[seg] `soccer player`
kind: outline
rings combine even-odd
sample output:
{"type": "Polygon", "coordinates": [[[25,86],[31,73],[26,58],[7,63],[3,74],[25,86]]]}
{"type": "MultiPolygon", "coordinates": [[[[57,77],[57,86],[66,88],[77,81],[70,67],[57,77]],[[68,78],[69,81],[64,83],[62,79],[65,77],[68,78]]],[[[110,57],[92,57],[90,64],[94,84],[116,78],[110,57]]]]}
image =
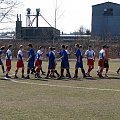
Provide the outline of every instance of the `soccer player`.
{"type": "Polygon", "coordinates": [[[4,52],[5,46],[1,46],[0,51],[0,64],[2,68],[3,74],[4,72],[5,74],[4,65],[1,59],[1,56],[4,52]]]}
{"type": "MultiPolygon", "coordinates": [[[[50,75],[50,74],[53,75],[54,75],[55,69],[55,65],[56,63],[55,58],[55,54],[53,52],[53,48],[51,47],[49,47],[49,52],[45,55],[47,56],[49,60],[48,61],[48,69],[47,76],[44,78],[48,79],[50,75]]],[[[51,76],[51,77],[52,77],[52,76],[51,76]]]]}
{"type": "Polygon", "coordinates": [[[102,74],[104,67],[105,54],[105,50],[106,46],[104,45],[100,51],[99,54],[98,64],[98,68],[97,75],[101,78],[103,78],[102,74]]]}
{"type": "Polygon", "coordinates": [[[56,61],[56,52],[55,47],[52,47],[52,51],[55,57],[55,59],[54,63],[55,61],[54,65],[55,66],[53,71],[52,69],[50,76],[54,78],[56,78],[56,76],[54,74],[55,72],[58,78],[60,76],[56,69],[57,62],[56,61]]]}
{"type": "Polygon", "coordinates": [[[43,48],[44,47],[40,46],[38,51],[37,51],[35,64],[36,72],[35,77],[40,78],[41,78],[40,73],[41,68],[42,70],[42,60],[43,48]]]}
{"type": "Polygon", "coordinates": [[[106,77],[108,77],[107,72],[108,74],[109,66],[109,57],[108,59],[109,55],[108,56],[109,52],[109,49],[108,51],[109,47],[107,46],[106,45],[105,52],[105,57],[104,64],[104,68],[106,68],[105,78],[106,77]]]}
{"type": "Polygon", "coordinates": [[[8,50],[6,52],[6,78],[10,78],[10,76],[8,76],[9,73],[11,69],[11,65],[12,55],[11,47],[12,49],[12,44],[9,44],[8,46],[8,50]]]}
{"type": "Polygon", "coordinates": [[[27,61],[28,61],[27,72],[27,74],[26,79],[30,79],[29,74],[30,74],[30,70],[34,68],[35,55],[34,50],[32,44],[28,44],[29,50],[28,55],[29,57],[27,61]]]}
{"type": "MultiPolygon", "coordinates": [[[[37,69],[38,71],[41,71],[43,75],[45,75],[45,72],[42,70],[42,59],[43,59],[43,52],[44,52],[44,47],[42,46],[39,47],[39,50],[37,51],[37,53],[36,53],[36,58],[37,58],[35,62],[35,66],[32,68],[32,70],[31,70],[31,74],[34,74],[36,70],[35,71],[36,67],[38,67],[39,62],[41,64],[40,66],[40,68],[37,69]],[[38,61],[37,59],[39,59],[38,61]],[[40,57],[38,58],[38,57],[40,57]],[[39,69],[41,69],[39,70],[39,69]]],[[[38,74],[39,78],[41,78],[41,76],[40,76],[38,74]]],[[[40,72],[39,72],[40,75],[40,72]]],[[[37,77],[37,76],[35,75],[37,77]]]]}
{"type": "Polygon", "coordinates": [[[21,69],[22,67],[22,78],[26,78],[24,76],[24,69],[23,56],[23,45],[20,45],[19,48],[19,50],[17,54],[17,66],[16,64],[17,69],[15,71],[15,77],[13,78],[18,78],[17,74],[20,67],[21,69]]]}
{"type": "Polygon", "coordinates": [[[120,68],[120,67],[119,67],[116,72],[118,73],[116,74],[119,74],[120,68]]]}
{"type": "Polygon", "coordinates": [[[83,59],[82,52],[82,46],[78,44],[75,44],[76,52],[75,54],[77,59],[76,61],[75,70],[75,74],[73,78],[78,78],[78,68],[81,68],[81,71],[83,75],[83,78],[87,77],[86,76],[85,71],[83,67],[83,62],[82,57],[83,59]]]}
{"type": "Polygon", "coordinates": [[[64,75],[64,70],[65,68],[67,72],[68,78],[71,78],[70,71],[69,72],[69,67],[68,54],[65,49],[65,45],[60,46],[62,47],[62,50],[60,52],[60,56],[62,56],[58,59],[61,59],[61,73],[59,79],[61,79],[64,75]]]}
{"type": "Polygon", "coordinates": [[[90,44],[87,51],[86,49],[85,55],[87,59],[88,70],[86,74],[86,76],[91,77],[93,76],[90,76],[90,73],[94,67],[95,57],[95,53],[92,49],[92,46],[90,44]]]}
{"type": "MultiPolygon", "coordinates": [[[[68,45],[66,45],[65,48],[66,48],[65,51],[67,52],[68,56],[69,57],[71,53],[70,53],[68,49],[68,45]]],[[[68,77],[68,74],[66,72],[66,77],[68,77]]]]}

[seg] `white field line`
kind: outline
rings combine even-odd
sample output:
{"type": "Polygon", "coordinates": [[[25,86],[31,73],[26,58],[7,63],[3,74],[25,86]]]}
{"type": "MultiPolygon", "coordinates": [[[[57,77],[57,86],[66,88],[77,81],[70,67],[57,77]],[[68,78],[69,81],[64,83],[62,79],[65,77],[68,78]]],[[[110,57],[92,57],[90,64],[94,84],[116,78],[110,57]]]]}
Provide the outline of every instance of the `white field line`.
{"type": "Polygon", "coordinates": [[[120,92],[120,89],[106,89],[96,88],[82,87],[72,86],[58,85],[44,84],[32,83],[28,82],[24,82],[13,80],[10,81],[23,84],[33,85],[44,86],[53,87],[66,88],[80,89],[91,90],[105,91],[109,91],[120,92]]]}

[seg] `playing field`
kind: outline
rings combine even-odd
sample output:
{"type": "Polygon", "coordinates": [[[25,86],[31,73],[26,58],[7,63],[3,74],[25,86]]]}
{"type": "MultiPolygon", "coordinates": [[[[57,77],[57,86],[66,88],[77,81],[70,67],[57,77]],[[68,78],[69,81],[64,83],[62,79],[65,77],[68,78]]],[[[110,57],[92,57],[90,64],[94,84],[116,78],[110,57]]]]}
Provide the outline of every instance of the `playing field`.
{"type": "MultiPolygon", "coordinates": [[[[76,80],[72,79],[70,80],[66,79],[62,80],[55,80],[49,79],[48,81],[43,77],[46,77],[42,75],[43,79],[34,79],[33,75],[29,76],[32,78],[29,80],[20,79],[2,80],[2,72],[0,72],[1,77],[0,84],[0,120],[120,120],[120,75],[117,75],[116,71],[117,69],[120,65],[120,60],[110,60],[110,65],[109,78],[99,79],[96,74],[97,66],[97,61],[95,67],[91,74],[94,77],[91,79],[83,79],[81,73],[79,75],[80,78],[76,80]]],[[[70,64],[71,69],[70,70],[73,77],[74,74],[74,69],[75,61],[71,61],[70,64]]],[[[14,74],[15,68],[15,62],[13,62],[12,69],[10,75],[14,74]]],[[[43,66],[44,71],[47,71],[47,63],[45,62],[44,61],[43,66]]],[[[59,65],[59,61],[57,67],[57,68],[59,72],[60,63],[59,65]]],[[[86,70],[87,66],[85,66],[86,70]]],[[[19,76],[20,78],[20,74],[19,72],[19,76]]]]}

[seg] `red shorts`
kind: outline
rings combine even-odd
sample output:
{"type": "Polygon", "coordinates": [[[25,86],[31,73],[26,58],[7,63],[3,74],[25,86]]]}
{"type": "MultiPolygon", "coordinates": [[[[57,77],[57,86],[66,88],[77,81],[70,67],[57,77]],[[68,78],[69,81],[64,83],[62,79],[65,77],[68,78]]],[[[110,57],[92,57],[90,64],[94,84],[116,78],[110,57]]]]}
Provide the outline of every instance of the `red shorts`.
{"type": "Polygon", "coordinates": [[[90,66],[94,66],[94,60],[92,59],[87,59],[87,65],[90,66]]]}
{"type": "Polygon", "coordinates": [[[11,67],[11,60],[6,59],[6,67],[11,67]]]}
{"type": "Polygon", "coordinates": [[[40,68],[42,64],[42,60],[36,60],[35,65],[36,67],[40,66],[40,68]]]}
{"type": "Polygon", "coordinates": [[[6,67],[7,71],[10,71],[11,67],[11,60],[6,59],[6,65],[7,69],[6,67]]]}
{"type": "Polygon", "coordinates": [[[103,59],[99,59],[98,62],[98,66],[103,67],[104,67],[104,60],[103,59]]]}
{"type": "Polygon", "coordinates": [[[17,63],[17,68],[23,68],[24,66],[23,60],[18,60],[17,63]]]}

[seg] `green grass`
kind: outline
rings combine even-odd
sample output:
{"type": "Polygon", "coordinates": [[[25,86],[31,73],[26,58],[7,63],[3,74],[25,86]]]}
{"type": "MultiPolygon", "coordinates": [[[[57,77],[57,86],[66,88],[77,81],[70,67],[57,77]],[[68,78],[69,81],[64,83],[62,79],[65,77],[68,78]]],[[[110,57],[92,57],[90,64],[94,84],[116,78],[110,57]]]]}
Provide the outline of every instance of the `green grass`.
{"type": "MultiPolygon", "coordinates": [[[[47,86],[41,85],[39,84],[57,85],[64,86],[83,87],[92,88],[109,89],[113,89],[120,90],[120,76],[116,74],[116,70],[120,65],[120,61],[118,60],[111,60],[110,63],[109,79],[99,79],[96,74],[97,66],[97,60],[96,63],[95,68],[92,72],[91,74],[94,78],[94,80],[86,79],[82,79],[81,74],[82,73],[79,74],[80,78],[81,79],[68,81],[66,80],[50,80],[46,81],[40,80],[35,80],[33,75],[31,75],[32,80],[23,80],[19,79],[15,81],[21,82],[35,83],[37,84],[29,84],[13,82],[8,80],[0,80],[0,120],[119,120],[120,118],[120,92],[114,91],[109,91],[93,90],[67,87],[47,86]]],[[[74,68],[75,62],[71,60],[70,66],[71,64],[71,73],[73,77],[74,72],[74,68]]],[[[13,74],[15,70],[15,63],[13,60],[13,67],[10,74],[13,74]]],[[[43,64],[43,68],[46,72],[47,70],[47,65],[45,61],[43,64]]],[[[58,65],[57,68],[59,72],[59,67],[60,65],[58,61],[58,65]]],[[[85,70],[87,68],[86,64],[85,66],[85,70]]]]}

